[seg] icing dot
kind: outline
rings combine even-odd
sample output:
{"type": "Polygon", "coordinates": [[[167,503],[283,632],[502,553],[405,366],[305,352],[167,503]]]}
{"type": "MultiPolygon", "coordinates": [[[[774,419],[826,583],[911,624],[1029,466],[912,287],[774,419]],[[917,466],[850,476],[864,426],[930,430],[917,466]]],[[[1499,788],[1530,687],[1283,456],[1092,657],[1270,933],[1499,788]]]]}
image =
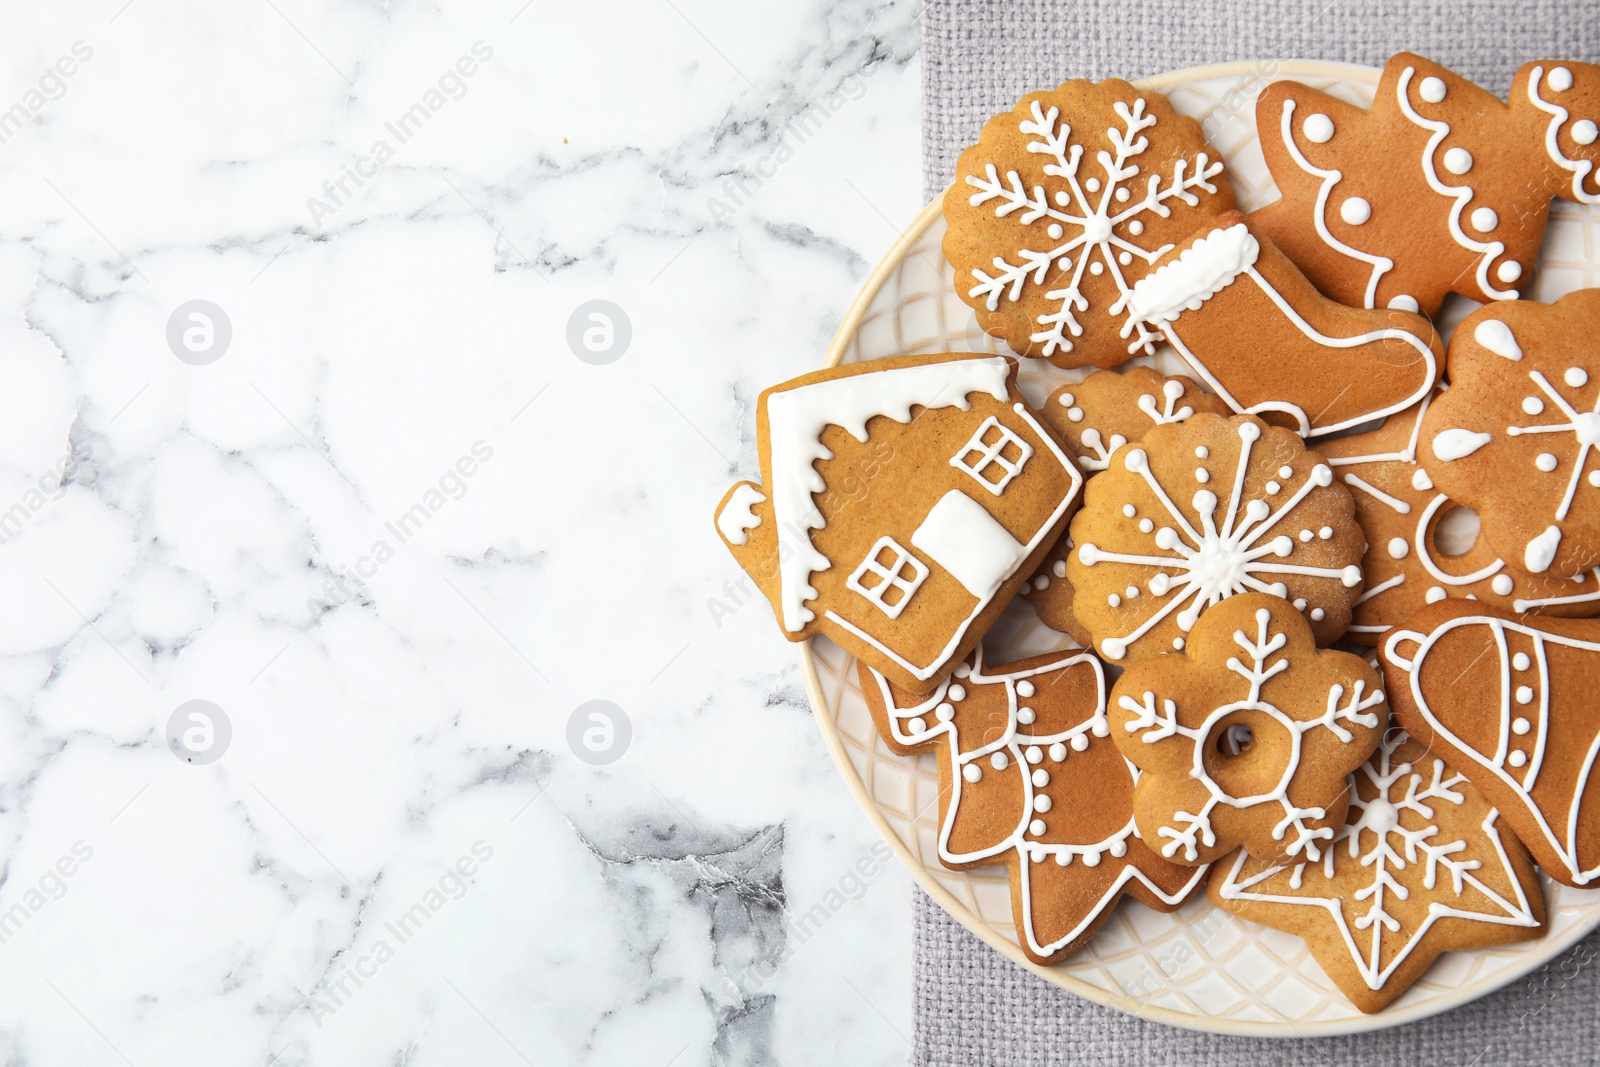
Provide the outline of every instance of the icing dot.
{"type": "Polygon", "coordinates": [[[1327,540],[1332,538],[1334,534],[1332,527],[1324,526],[1318,530],[1318,537],[1323,540],[1327,540]]]}
{"type": "Polygon", "coordinates": [[[1520,704],[1528,704],[1533,700],[1534,692],[1532,688],[1528,686],[1519,686],[1516,690],[1515,695],[1516,701],[1520,704]]]}
{"type": "Polygon", "coordinates": [[[1115,193],[1115,199],[1119,202],[1126,202],[1130,196],[1129,190],[1125,187],[1119,187],[1115,193]]]}
{"type": "Polygon", "coordinates": [[[1532,727],[1529,719],[1522,717],[1518,717],[1513,721],[1512,728],[1513,732],[1519,735],[1526,735],[1532,727]]]}
{"type": "Polygon", "coordinates": [[[1414,489],[1420,491],[1424,491],[1433,488],[1433,484],[1430,477],[1424,469],[1418,468],[1413,474],[1411,483],[1414,489]]]}
{"type": "Polygon", "coordinates": [[[1064,232],[1062,227],[1059,224],[1053,223],[1048,228],[1048,233],[1051,239],[1059,239],[1064,232]]]}
{"type": "Polygon", "coordinates": [[[1574,388],[1579,388],[1585,385],[1588,380],[1588,375],[1584,369],[1578,367],[1574,367],[1569,369],[1564,373],[1563,380],[1568,386],[1574,388]]]}
{"type": "Polygon", "coordinates": [[[1209,458],[1209,450],[1206,446],[1202,445],[1196,448],[1194,453],[1196,457],[1203,460],[1209,458]]]}
{"type": "Polygon", "coordinates": [[[1132,518],[1137,514],[1137,510],[1133,504],[1125,504],[1121,510],[1125,517],[1132,518]]]}
{"type": "MultiPolygon", "coordinates": [[[[1286,584],[1279,582],[1269,586],[1268,589],[1272,594],[1280,597],[1287,598],[1288,592],[1286,584]]],[[[1357,581],[1359,581],[1359,569],[1358,574],[1357,581]]]]}
{"type": "Polygon", "coordinates": [[[1125,841],[1119,839],[1113,842],[1109,847],[1109,851],[1112,856],[1118,858],[1124,857],[1127,851],[1127,846],[1125,841]]]}
{"type": "Polygon", "coordinates": [[[1425,601],[1430,604],[1438,602],[1446,598],[1448,594],[1441,586],[1433,586],[1427,592],[1425,596],[1425,601]]]}
{"type": "Polygon", "coordinates": [[[1309,529],[1300,530],[1299,539],[1302,541],[1307,543],[1313,540],[1314,534],[1309,529]]]}
{"type": "Polygon", "coordinates": [[[1501,263],[1496,272],[1498,278],[1503,282],[1513,282],[1520,278],[1522,273],[1522,266],[1514,261],[1508,260],[1501,263]]]}
{"type": "Polygon", "coordinates": [[[975,783],[981,780],[982,776],[982,772],[981,767],[974,763],[969,763],[963,769],[962,774],[964,779],[970,783],[975,783]]]}
{"type": "Polygon", "coordinates": [[[1037,717],[1033,708],[1024,706],[1019,708],[1017,712],[1017,722],[1023,725],[1032,725],[1037,717]]]}
{"type": "Polygon", "coordinates": [[[1069,419],[1074,422],[1080,422],[1084,419],[1085,414],[1081,408],[1076,406],[1069,409],[1067,413],[1069,419]]]}
{"type": "Polygon", "coordinates": [[[1343,221],[1351,225],[1362,225],[1370,219],[1372,214],[1370,202],[1361,197],[1349,197],[1340,205],[1340,215],[1343,221]]]}
{"type": "Polygon", "coordinates": [[[1178,651],[1182,651],[1185,646],[1185,639],[1181,637],[1176,637],[1172,643],[1174,650],[1178,651]]]}
{"type": "MultiPolygon", "coordinates": [[[[1036,819],[1031,821],[1029,828],[1030,834],[1034,836],[1043,836],[1047,831],[1047,824],[1042,820],[1036,819]]],[[[1042,854],[1035,858],[1035,862],[1040,862],[1042,859],[1042,854]]]]}
{"type": "Polygon", "coordinates": [[[1525,652],[1518,652],[1513,657],[1513,667],[1519,671],[1524,671],[1529,669],[1531,665],[1530,657],[1525,652]]]}
{"type": "Polygon", "coordinates": [[[1204,468],[1197,468],[1195,472],[1195,477],[1196,481],[1202,484],[1207,483],[1210,478],[1209,472],[1204,468]]]}
{"type": "Polygon", "coordinates": [[[1587,146],[1593,144],[1600,135],[1600,129],[1593,120],[1584,119],[1575,123],[1570,131],[1573,139],[1578,145],[1587,146]]]}
{"type": "Polygon", "coordinates": [[[1052,572],[1057,579],[1065,579],[1067,572],[1066,564],[1064,560],[1056,560],[1052,566],[1052,572]]]}
{"type": "Polygon", "coordinates": [[[935,710],[936,717],[942,722],[949,722],[954,716],[954,708],[949,702],[941,702],[935,710]]]}
{"type": "Polygon", "coordinates": [[[1453,174],[1460,175],[1468,173],[1473,167],[1473,158],[1470,152],[1463,148],[1457,147],[1448,150],[1443,157],[1444,167],[1453,174]]]}
{"type": "Polygon", "coordinates": [[[1004,752],[996,752],[991,757],[991,765],[995,770],[1002,771],[1006,769],[1009,764],[1009,760],[1007,756],[1004,752]]]}
{"type": "Polygon", "coordinates": [[[1119,607],[1122,602],[1120,595],[1114,593],[1107,596],[1107,602],[1110,607],[1115,608],[1119,607]]]}
{"type": "Polygon", "coordinates": [[[1128,232],[1134,236],[1138,236],[1143,233],[1144,227],[1142,221],[1138,220],[1134,220],[1128,223],[1128,232]]]}
{"type": "Polygon", "coordinates": [[[1081,733],[1072,737],[1070,741],[1070,745],[1073,751],[1081,752],[1087,749],[1089,742],[1089,738],[1081,733]]]}
{"type": "Polygon", "coordinates": [[[1557,66],[1550,71],[1547,77],[1547,82],[1551,90],[1558,92],[1565,92],[1573,86],[1573,77],[1569,69],[1563,66],[1557,66]]]}
{"type": "Polygon", "coordinates": [[[953,673],[956,678],[961,679],[969,677],[972,669],[969,663],[963,662],[956,667],[953,673]]]}
{"type": "Polygon", "coordinates": [[[1054,858],[1058,866],[1065,867],[1071,864],[1071,854],[1067,852],[1057,852],[1054,858]]]}
{"type": "Polygon", "coordinates": [[[1139,529],[1145,533],[1150,533],[1154,527],[1153,521],[1148,518],[1140,520],[1139,529]]]}
{"type": "Polygon", "coordinates": [[[918,736],[927,732],[927,725],[924,719],[918,717],[910,720],[907,725],[909,733],[913,736],[918,736]]]}
{"type": "Polygon", "coordinates": [[[952,684],[947,691],[947,695],[950,700],[958,702],[964,699],[966,695],[964,687],[958,684],[952,684]]]}
{"type": "Polygon", "coordinates": [[[1590,471],[1587,479],[1592,486],[1600,487],[1600,469],[1590,471]]]}
{"type": "Polygon", "coordinates": [[[1037,863],[1043,863],[1048,852],[1042,847],[1036,847],[1029,849],[1029,855],[1032,862],[1037,863]]]}
{"type": "Polygon", "coordinates": [[[1527,761],[1527,754],[1521,751],[1515,751],[1510,754],[1508,761],[1513,767],[1522,767],[1527,761]]]}
{"type": "Polygon", "coordinates": [[[1060,762],[1066,759],[1068,751],[1064,744],[1058,742],[1051,745],[1048,753],[1051,760],[1055,762],[1060,762]]]}
{"type": "Polygon", "coordinates": [[[1048,785],[1050,777],[1048,772],[1041,768],[1033,771],[1031,778],[1033,786],[1037,788],[1042,788],[1048,785]]]}
{"type": "Polygon", "coordinates": [[[1514,587],[1514,580],[1508,575],[1505,574],[1495,575],[1491,583],[1491,587],[1495,593],[1501,596],[1505,596],[1510,595],[1514,587]]]}
{"type": "Polygon", "coordinates": [[[1084,184],[1086,189],[1090,192],[1096,192],[1101,188],[1101,183],[1098,178],[1090,177],[1084,184]]]}
{"type": "Polygon", "coordinates": [[[1320,608],[1313,608],[1309,614],[1312,621],[1322,621],[1325,617],[1325,611],[1320,608]]]}
{"type": "Polygon", "coordinates": [[[1088,270],[1091,275],[1099,276],[1104,272],[1104,265],[1099,261],[1095,261],[1090,264],[1088,270]]]}
{"type": "Polygon", "coordinates": [[[1558,464],[1558,459],[1552,454],[1547,452],[1539,454],[1536,458],[1535,465],[1541,471],[1546,472],[1550,472],[1555,470],[1558,464]]]}
{"type": "Polygon", "coordinates": [[[1414,313],[1419,312],[1420,304],[1413,296],[1401,294],[1388,301],[1387,308],[1414,313]]]}
{"type": "Polygon", "coordinates": [[[1472,212],[1470,219],[1472,226],[1480,232],[1491,232],[1497,227],[1499,219],[1497,214],[1492,208],[1484,207],[1479,207],[1472,212]]]}
{"type": "Polygon", "coordinates": [[[1054,200],[1058,206],[1067,206],[1070,200],[1069,194],[1065,191],[1057,191],[1054,195],[1054,200]]]}
{"type": "MultiPolygon", "coordinates": [[[[1128,252],[1124,251],[1118,254],[1118,262],[1123,265],[1129,265],[1132,261],[1132,255],[1128,252]]],[[[1119,190],[1119,192],[1125,192],[1125,190],[1119,190]]]]}
{"type": "Polygon", "coordinates": [[[1024,754],[1028,763],[1033,764],[1037,764],[1043,760],[1043,751],[1041,747],[1034,745],[1027,748],[1024,754]]]}
{"type": "Polygon", "coordinates": [[[1049,577],[1044,575],[1039,575],[1033,581],[1034,588],[1041,591],[1047,588],[1050,583],[1049,577]]]}
{"type": "Polygon", "coordinates": [[[1041,813],[1048,813],[1052,806],[1051,798],[1047,795],[1039,795],[1034,798],[1033,804],[1035,810],[1041,813]]]}
{"type": "Polygon", "coordinates": [[[1127,600],[1131,600],[1136,599],[1139,595],[1139,590],[1137,586],[1129,585],[1124,591],[1124,595],[1127,600]]]}
{"type": "Polygon", "coordinates": [[[1091,868],[1096,867],[1101,863],[1101,855],[1097,852],[1090,852],[1084,855],[1083,860],[1084,865],[1091,868]]]}
{"type": "Polygon", "coordinates": [[[1268,495],[1276,495],[1281,489],[1280,483],[1273,481],[1268,481],[1265,486],[1265,490],[1268,495]]]}
{"type": "Polygon", "coordinates": [[[1395,537],[1388,542],[1387,549],[1390,557],[1397,560],[1405,558],[1409,551],[1409,544],[1403,537],[1395,537]]]}
{"type": "Polygon", "coordinates": [[[1333,122],[1326,114],[1315,113],[1308,116],[1302,126],[1302,131],[1307,139],[1317,144],[1326,143],[1333,136],[1335,129],[1333,122]]]}
{"type": "Polygon", "coordinates": [[[1032,697],[1036,691],[1035,687],[1031,681],[1025,679],[1020,681],[1016,685],[1016,690],[1019,696],[1026,698],[1032,697]]]}
{"type": "Polygon", "coordinates": [[[1538,415],[1543,412],[1545,406],[1543,400],[1535,396],[1527,396],[1522,402],[1522,410],[1529,415],[1538,415]]]}
{"type": "Polygon", "coordinates": [[[1295,609],[1302,612],[1306,609],[1308,602],[1305,598],[1297,598],[1292,602],[1295,609]]]}
{"type": "Polygon", "coordinates": [[[1447,92],[1447,86],[1439,77],[1429,76],[1422,80],[1419,87],[1419,94],[1425,102],[1436,104],[1441,102],[1445,99],[1447,92]]]}

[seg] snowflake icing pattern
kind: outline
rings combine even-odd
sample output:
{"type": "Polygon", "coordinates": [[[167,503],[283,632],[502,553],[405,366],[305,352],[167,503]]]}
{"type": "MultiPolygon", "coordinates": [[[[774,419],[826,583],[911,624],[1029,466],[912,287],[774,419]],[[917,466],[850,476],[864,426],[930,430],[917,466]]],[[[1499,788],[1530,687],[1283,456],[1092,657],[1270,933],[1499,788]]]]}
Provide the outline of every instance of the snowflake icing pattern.
{"type": "Polygon", "coordinates": [[[1152,353],[1160,336],[1127,309],[1132,292],[1122,270],[1136,258],[1148,266],[1172,248],[1171,243],[1149,250],[1137,241],[1146,228],[1141,216],[1170,217],[1172,199],[1194,208],[1200,204],[1194,189],[1216,194],[1217,186],[1210,181],[1224,169],[1205,152],[1175,161],[1169,183],[1158,173],[1149,175],[1142,197],[1131,203],[1141,168],[1134,160],[1150,147],[1145,131],[1158,124],[1142,98],[1112,104],[1124,127],[1106,129],[1116,154],[1101,149],[1095,156],[1105,177],[1079,177],[1084,145],[1071,142],[1072,128],[1060,119],[1060,108],[1043,109],[1036,99],[1031,106],[1032,118],[1020,121],[1019,131],[1032,137],[1027,151],[1052,156],[1043,173],[1065,183],[1049,193],[1042,184],[1028,189],[1015,169],[1001,177],[993,163],[986,164],[984,176],[968,175],[965,182],[977,190],[968,200],[974,208],[995,200],[996,217],[1014,216],[1025,227],[1048,218],[1047,235],[1058,243],[1047,249],[1020,248],[1017,263],[997,255],[992,275],[977,267],[971,273],[978,283],[968,296],[985,300],[989,312],[997,310],[1002,299],[1016,303],[1028,284],[1045,285],[1054,267],[1070,274],[1068,285],[1047,290],[1046,298],[1060,303],[1056,311],[1037,317],[1043,329],[1029,335],[1045,356],[1073,350],[1072,338],[1083,334],[1077,315],[1091,307],[1082,290],[1084,271],[1094,275],[1108,271],[1120,295],[1107,311],[1112,315],[1128,314],[1119,334],[1130,339],[1128,353],[1152,353]]]}
{"type": "MultiPolygon", "coordinates": [[[[1251,421],[1238,423],[1239,459],[1233,485],[1220,526],[1215,518],[1220,498],[1203,483],[1192,499],[1200,518],[1200,530],[1186,518],[1151,471],[1146,451],[1136,448],[1124,454],[1124,467],[1141,475],[1167,512],[1159,527],[1151,517],[1138,518],[1128,504],[1123,515],[1138,522],[1141,532],[1154,532],[1155,546],[1173,554],[1162,556],[1107,551],[1090,542],[1078,547],[1078,561],[1087,568],[1105,562],[1153,566],[1163,570],[1149,579],[1147,587],[1152,596],[1171,596],[1167,603],[1128,634],[1101,640],[1099,649],[1108,660],[1121,660],[1131,645],[1176,610],[1178,627],[1185,632],[1192,630],[1201,612],[1229,596],[1252,590],[1288,597],[1286,583],[1263,581],[1258,575],[1273,577],[1301,575],[1338,579],[1345,588],[1352,588],[1362,581],[1362,569],[1355,563],[1342,567],[1307,566],[1286,562],[1295,552],[1297,541],[1286,533],[1271,534],[1282,520],[1315,489],[1332,485],[1332,470],[1319,462],[1302,485],[1277,507],[1264,496],[1243,501],[1243,489],[1253,445],[1261,437],[1261,428],[1251,421]]],[[[1274,479],[1264,486],[1269,497],[1281,492],[1281,483],[1274,479]]],[[[1314,535],[1327,541],[1335,531],[1324,525],[1314,535]]],[[[1321,621],[1323,609],[1312,608],[1312,621],[1321,621]]],[[[1277,473],[1286,480],[1294,472],[1286,466],[1277,473]]],[[[1296,599],[1295,608],[1306,610],[1306,600],[1296,599]]],[[[1210,480],[1202,467],[1195,473],[1210,480]]]]}
{"type": "MultiPolygon", "coordinates": [[[[1580,482],[1584,476],[1590,451],[1600,444],[1600,398],[1596,399],[1593,410],[1585,412],[1576,409],[1540,370],[1528,371],[1530,379],[1548,398],[1557,410],[1555,414],[1567,421],[1519,426],[1513,425],[1507,428],[1507,435],[1513,437],[1531,434],[1572,433],[1578,448],[1562,499],[1555,509],[1554,518],[1558,522],[1566,519],[1580,482]]],[[[1582,367],[1569,367],[1563,375],[1563,383],[1571,389],[1579,389],[1588,384],[1588,374],[1582,367]]],[[[1523,411],[1531,415],[1543,414],[1546,409],[1541,399],[1535,395],[1523,399],[1523,411]]],[[[1554,471],[1557,466],[1556,456],[1544,452],[1536,460],[1536,468],[1542,472],[1554,471]]],[[[1600,468],[1589,472],[1590,485],[1600,486],[1600,468]]]]}
{"type": "Polygon", "coordinates": [[[1323,807],[1300,807],[1289,799],[1288,788],[1298,769],[1303,735],[1314,728],[1326,728],[1345,744],[1355,738],[1345,723],[1377,728],[1378,715],[1366,710],[1385,701],[1381,689],[1362,695],[1366,684],[1358,679],[1347,696],[1342,682],[1329,686],[1324,714],[1301,722],[1261,697],[1263,683],[1290,668],[1287,656],[1272,659],[1288,642],[1282,630],[1269,636],[1270,611],[1263,608],[1256,611],[1257,636],[1253,639],[1236,630],[1234,640],[1251,661],[1248,666],[1236,656],[1228,660],[1227,667],[1250,683],[1247,698],[1215,708],[1197,728],[1180,725],[1175,701],[1162,700],[1158,711],[1156,694],[1146,691],[1140,701],[1124,694],[1118,705],[1135,716],[1124,727],[1149,745],[1177,735],[1194,743],[1191,776],[1205,787],[1209,797],[1198,812],[1176,811],[1173,821],[1180,825],[1160,827],[1160,855],[1170,858],[1182,848],[1184,859],[1194,863],[1202,845],[1209,848],[1218,842],[1210,816],[1220,804],[1237,809],[1277,802],[1285,814],[1271,832],[1275,841],[1287,841],[1284,854],[1319,859],[1323,853],[1317,842],[1334,838],[1334,828],[1307,825],[1328,815],[1323,807]],[[1240,710],[1264,713],[1288,732],[1293,747],[1273,791],[1244,797],[1233,797],[1204,770],[1204,749],[1217,723],[1240,710]]]}

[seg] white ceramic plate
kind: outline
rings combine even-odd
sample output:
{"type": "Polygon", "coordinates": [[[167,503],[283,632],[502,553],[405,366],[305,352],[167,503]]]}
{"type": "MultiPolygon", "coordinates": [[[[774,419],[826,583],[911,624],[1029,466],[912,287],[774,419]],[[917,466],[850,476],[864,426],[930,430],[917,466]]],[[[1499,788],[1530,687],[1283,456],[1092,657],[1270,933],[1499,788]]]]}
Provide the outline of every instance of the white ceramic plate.
{"type": "MultiPolygon", "coordinates": [[[[840,769],[867,813],[923,888],[965,927],[1018,964],[1079,995],[1126,1012],[1193,1029],[1245,1035],[1299,1037],[1387,1028],[1465,1004],[1541,966],[1600,924],[1600,891],[1577,891],[1545,880],[1549,930],[1537,941],[1480,951],[1447,954],[1386,1011],[1368,1017],[1352,1007],[1321,971],[1299,938],[1219,913],[1202,896],[1171,915],[1126,900],[1085,949],[1063,965],[1049,969],[1029,962],[1017,946],[1004,867],[960,872],[943,869],[935,855],[938,775],[932,755],[902,758],[883,747],[857,685],[853,658],[823,638],[802,646],[801,658],[814,710],[840,769]]],[[[951,351],[1003,352],[1004,343],[983,333],[953,287],[953,273],[940,251],[945,225],[936,200],[917,219],[869,278],[833,340],[825,365],[899,355],[951,351]]],[[[1377,84],[1377,70],[1339,64],[1273,61],[1227,64],[1175,72],[1139,84],[1165,93],[1178,111],[1198,118],[1225,159],[1241,210],[1252,210],[1278,197],[1257,142],[1253,116],[1255,96],[1270,81],[1291,77],[1366,107],[1377,84]]],[[[1555,202],[1532,295],[1546,303],[1574,289],[1600,285],[1600,208],[1555,202]]],[[[1072,646],[1071,640],[1044,627],[1026,605],[1013,605],[984,643],[999,661],[1072,646]]],[[[1039,360],[1025,360],[1021,380],[1024,391],[1037,403],[1054,387],[1087,373],[1060,371],[1039,360]]],[[[1170,348],[1143,359],[1169,374],[1187,370],[1170,348]]],[[[1453,297],[1441,320],[1446,331],[1475,305],[1453,297]]]]}

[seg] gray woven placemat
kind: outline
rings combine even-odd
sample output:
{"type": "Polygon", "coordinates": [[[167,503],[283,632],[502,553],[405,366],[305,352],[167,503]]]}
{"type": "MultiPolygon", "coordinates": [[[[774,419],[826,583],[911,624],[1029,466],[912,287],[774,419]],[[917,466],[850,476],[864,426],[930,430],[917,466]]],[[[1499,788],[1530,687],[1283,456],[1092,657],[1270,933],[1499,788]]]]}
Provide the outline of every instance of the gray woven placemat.
{"type": "MultiPolygon", "coordinates": [[[[1528,59],[1559,57],[1595,62],[1600,55],[1600,4],[1593,0],[1478,0],[1471,2],[1414,0],[1232,0],[1226,3],[1183,3],[1176,0],[1091,0],[1051,3],[1034,0],[927,1],[924,11],[924,175],[930,198],[948,183],[957,156],[991,115],[1010,108],[1021,95],[1075,77],[1132,79],[1178,68],[1237,59],[1312,58],[1379,65],[1396,50],[1416,50],[1503,94],[1515,69],[1528,59]]],[[[1489,997],[1446,1015],[1375,1034],[1298,1041],[1231,1038],[1187,1032],[1113,1011],[1072,996],[1018,968],[970,935],[919,890],[915,892],[915,1063],[977,1067],[1192,1065],[1411,1065],[1588,1064],[1600,1059],[1600,932],[1555,962],[1489,997]]]]}

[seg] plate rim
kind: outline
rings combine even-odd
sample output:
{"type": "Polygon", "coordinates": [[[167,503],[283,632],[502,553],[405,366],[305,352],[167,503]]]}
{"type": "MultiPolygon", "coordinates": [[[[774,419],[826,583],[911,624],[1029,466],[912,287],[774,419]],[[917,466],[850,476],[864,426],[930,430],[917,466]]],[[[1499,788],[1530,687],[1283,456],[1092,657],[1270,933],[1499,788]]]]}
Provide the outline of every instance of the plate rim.
{"type": "MultiPolygon", "coordinates": [[[[1186,1030],[1231,1036],[1293,1039],[1344,1035],[1385,1030],[1459,1008],[1502,988],[1552,961],[1600,925],[1600,905],[1592,916],[1561,933],[1540,940],[1541,951],[1528,953],[1527,963],[1506,968],[1493,985],[1462,997],[1441,996],[1417,1005],[1339,1020],[1317,1021],[1244,1021],[1184,1012],[1155,1005],[1092,984],[1059,968],[1037,965],[1024,954],[1019,945],[999,935],[935,879],[889,825],[865,786],[827,712],[815,653],[810,640],[799,643],[798,655],[807,693],[818,728],[846,784],[867,818],[920,888],[965,929],[1013,963],[1064,990],[1136,1018],[1149,1019],[1186,1030]]],[[[1137,89],[1162,92],[1192,82],[1255,73],[1272,64],[1271,78],[1339,78],[1376,84],[1382,71],[1362,64],[1296,59],[1255,59],[1187,67],[1131,82],[1137,89]]],[[[831,339],[822,364],[824,370],[838,365],[871,305],[893,271],[941,213],[948,186],[937,194],[901,233],[862,284],[831,339]]]]}

